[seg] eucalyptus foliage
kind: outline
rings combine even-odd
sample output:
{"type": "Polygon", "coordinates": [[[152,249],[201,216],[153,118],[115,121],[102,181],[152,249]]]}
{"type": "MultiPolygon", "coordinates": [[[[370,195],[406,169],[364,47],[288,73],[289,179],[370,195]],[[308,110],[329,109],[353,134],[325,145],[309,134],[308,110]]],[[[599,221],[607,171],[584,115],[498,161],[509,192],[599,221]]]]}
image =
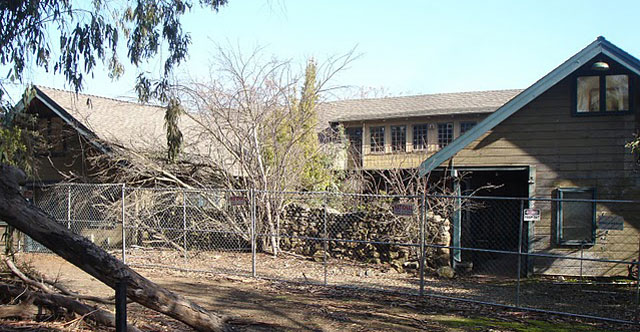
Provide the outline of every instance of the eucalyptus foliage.
{"type": "Polygon", "coordinates": [[[181,148],[183,136],[178,126],[179,117],[183,109],[178,99],[174,98],[171,98],[165,112],[165,122],[166,136],[168,144],[167,155],[168,160],[173,161],[177,158],[181,148]]]}
{"type": "MultiPolygon", "coordinates": [[[[15,112],[10,104],[3,102],[0,106],[0,164],[6,164],[16,166],[24,170],[26,173],[31,175],[33,171],[34,153],[36,147],[40,148],[43,144],[42,139],[38,131],[34,129],[36,119],[32,116],[28,114],[15,112]]],[[[32,99],[33,93],[33,89],[27,89],[23,95],[22,103],[26,105],[32,99]]]]}
{"type": "MultiPolygon", "coordinates": [[[[186,58],[191,40],[189,33],[184,31],[181,22],[182,16],[196,4],[217,11],[228,0],[161,0],[105,1],[101,0],[83,1],[59,0],[13,0],[0,2],[0,64],[8,69],[4,76],[14,82],[23,82],[25,70],[35,66],[62,75],[76,92],[83,90],[86,75],[92,75],[99,61],[106,65],[112,78],[119,78],[125,70],[118,50],[121,43],[126,43],[126,59],[136,67],[159,55],[163,55],[163,70],[159,77],[153,77],[150,73],[142,72],[138,75],[135,87],[140,100],[146,102],[153,98],[165,104],[169,103],[170,89],[169,79],[173,69],[186,58]]],[[[173,134],[179,134],[176,123],[167,123],[167,129],[173,134]]],[[[170,152],[180,149],[170,145],[181,141],[177,136],[169,139],[170,152]]],[[[177,121],[177,116],[167,115],[168,121],[177,121]]],[[[4,99],[0,92],[0,103],[4,99]]]]}

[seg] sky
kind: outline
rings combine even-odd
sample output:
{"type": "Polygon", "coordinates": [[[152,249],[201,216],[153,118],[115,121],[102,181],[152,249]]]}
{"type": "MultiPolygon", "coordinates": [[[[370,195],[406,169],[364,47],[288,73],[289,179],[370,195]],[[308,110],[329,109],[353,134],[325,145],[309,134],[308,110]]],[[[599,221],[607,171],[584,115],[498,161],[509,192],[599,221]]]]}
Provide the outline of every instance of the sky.
{"type": "MultiPolygon", "coordinates": [[[[637,15],[640,11],[640,1],[543,1],[505,1],[492,0],[476,1],[454,0],[449,1],[305,0],[231,0],[218,13],[197,8],[184,17],[185,30],[190,32],[192,39],[189,60],[178,68],[179,77],[198,77],[207,73],[217,46],[238,48],[246,52],[261,46],[269,54],[280,59],[289,59],[303,67],[306,59],[312,57],[318,61],[345,54],[354,48],[358,57],[331,82],[337,86],[351,86],[353,92],[361,88],[371,90],[369,97],[503,89],[526,88],[601,35],[634,56],[640,57],[640,36],[637,15]]],[[[135,78],[139,69],[127,65],[125,75],[116,82],[111,81],[103,70],[98,69],[94,78],[85,82],[85,93],[120,98],[132,98],[135,78]]],[[[68,88],[63,79],[37,69],[27,69],[24,82],[53,87],[68,88]]],[[[7,85],[14,99],[23,89],[23,85],[7,85]]],[[[145,69],[159,72],[160,60],[145,65],[145,69]]],[[[348,92],[339,97],[355,97],[354,93],[348,92]]]]}

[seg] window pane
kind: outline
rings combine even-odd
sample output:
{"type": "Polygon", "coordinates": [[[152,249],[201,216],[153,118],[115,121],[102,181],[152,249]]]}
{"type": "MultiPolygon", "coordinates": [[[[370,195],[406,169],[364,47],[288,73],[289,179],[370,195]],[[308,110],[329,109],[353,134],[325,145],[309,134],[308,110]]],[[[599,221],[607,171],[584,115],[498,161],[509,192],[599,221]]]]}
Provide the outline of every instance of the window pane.
{"type": "Polygon", "coordinates": [[[391,126],[391,144],[392,152],[406,151],[406,126],[391,126]]]}
{"type": "Polygon", "coordinates": [[[577,79],[577,113],[592,112],[598,112],[600,109],[600,89],[599,76],[582,76],[577,79]]]}
{"type": "Polygon", "coordinates": [[[413,125],[413,150],[423,150],[427,149],[428,139],[428,124],[419,124],[417,125],[413,125]]]}
{"type": "Polygon", "coordinates": [[[439,124],[438,125],[438,144],[439,148],[443,148],[449,144],[452,141],[453,137],[453,123],[441,123],[439,124]]]}
{"type": "MultiPolygon", "coordinates": [[[[593,202],[577,202],[563,201],[559,203],[562,205],[562,241],[582,242],[589,243],[593,242],[593,222],[594,218],[593,211],[593,202]]],[[[590,190],[587,191],[571,192],[562,192],[562,199],[586,199],[591,200],[593,197],[593,192],[590,190]]]]}
{"type": "Polygon", "coordinates": [[[606,111],[625,111],[629,110],[629,80],[627,75],[606,75],[606,111]]]}
{"type": "Polygon", "coordinates": [[[371,127],[370,130],[370,146],[371,152],[384,152],[384,127],[382,126],[380,127],[371,127]]]}
{"type": "Polygon", "coordinates": [[[349,152],[354,156],[360,157],[362,150],[362,128],[347,128],[346,133],[347,131],[347,135],[349,142],[349,152]]]}
{"type": "Polygon", "coordinates": [[[476,125],[476,122],[461,122],[460,125],[460,132],[461,136],[463,134],[472,128],[476,125]]]}

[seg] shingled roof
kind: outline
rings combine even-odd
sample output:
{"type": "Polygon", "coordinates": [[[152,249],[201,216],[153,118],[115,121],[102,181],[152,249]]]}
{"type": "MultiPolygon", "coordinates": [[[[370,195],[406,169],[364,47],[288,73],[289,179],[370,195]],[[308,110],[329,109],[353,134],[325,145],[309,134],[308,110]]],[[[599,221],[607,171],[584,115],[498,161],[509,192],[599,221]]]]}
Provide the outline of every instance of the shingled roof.
{"type": "MultiPolygon", "coordinates": [[[[165,107],[115,99],[51,88],[36,86],[37,96],[49,107],[58,112],[60,116],[82,134],[92,143],[105,151],[111,146],[118,145],[135,151],[160,152],[166,150],[166,131],[164,127],[165,107]]],[[[214,146],[201,139],[202,129],[193,119],[185,116],[180,118],[179,125],[183,134],[183,151],[187,154],[193,156],[222,158],[227,159],[223,151],[216,151],[214,146]]]]}
{"type": "Polygon", "coordinates": [[[69,91],[39,86],[34,87],[54,103],[51,107],[59,106],[71,116],[70,121],[76,121],[76,124],[87,130],[87,134],[98,140],[131,148],[149,148],[149,146],[158,147],[165,144],[164,116],[165,110],[161,107],[85,94],[77,94],[69,91]]]}
{"type": "MultiPolygon", "coordinates": [[[[36,88],[44,99],[48,99],[52,107],[58,107],[69,116],[66,122],[75,123],[77,129],[90,139],[109,144],[115,144],[138,150],[163,150],[166,143],[164,124],[164,107],[74,92],[52,88],[37,86],[36,88]]],[[[487,113],[493,112],[523,90],[513,89],[511,90],[500,90],[435,94],[369,99],[355,99],[324,103],[320,105],[318,113],[319,117],[318,130],[323,130],[331,123],[339,122],[458,114],[487,113]]],[[[192,119],[181,116],[180,125],[184,135],[185,152],[201,155],[211,155],[210,147],[195,143],[201,131],[192,119]]]]}
{"type": "Polygon", "coordinates": [[[414,117],[459,114],[484,113],[492,113],[522,91],[517,89],[499,90],[434,94],[370,99],[355,99],[325,103],[322,107],[323,118],[328,118],[330,122],[339,122],[373,120],[414,117]]]}

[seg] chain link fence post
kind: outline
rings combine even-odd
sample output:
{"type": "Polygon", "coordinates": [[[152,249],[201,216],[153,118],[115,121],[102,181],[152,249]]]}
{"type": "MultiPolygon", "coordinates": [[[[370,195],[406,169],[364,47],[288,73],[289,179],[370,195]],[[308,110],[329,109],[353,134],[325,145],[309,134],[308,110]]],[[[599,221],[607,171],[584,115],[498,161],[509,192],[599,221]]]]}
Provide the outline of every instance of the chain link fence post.
{"type": "Polygon", "coordinates": [[[122,232],[121,230],[122,238],[122,260],[126,265],[126,239],[125,218],[125,202],[126,184],[122,183],[121,202],[121,210],[122,232]]]}
{"type": "Polygon", "coordinates": [[[425,232],[427,219],[426,192],[425,192],[421,199],[419,227],[419,243],[420,247],[419,260],[419,294],[420,296],[424,295],[424,282],[425,260],[425,249],[425,239],[426,235],[425,232]]]}
{"type": "MultiPolygon", "coordinates": [[[[275,219],[276,223],[276,235],[275,239],[276,239],[273,250],[274,256],[275,258],[280,252],[281,234],[280,225],[281,221],[279,216],[277,216],[277,212],[273,210],[276,210],[274,206],[277,204],[271,203],[269,204],[271,205],[271,209],[270,211],[273,219],[275,219]]],[[[274,200],[271,196],[275,196],[279,193],[273,192],[269,193],[270,197],[269,198],[270,202],[274,200]]],[[[281,196],[284,193],[280,193],[281,196]]]]}
{"type": "Polygon", "coordinates": [[[583,271],[584,253],[584,243],[581,243],[580,246],[580,288],[582,289],[584,283],[583,278],[583,271]]]}
{"type": "Polygon", "coordinates": [[[183,234],[183,263],[185,268],[187,268],[187,225],[186,204],[186,192],[183,188],[182,193],[182,206],[183,218],[182,222],[183,234]]]}
{"type": "Polygon", "coordinates": [[[250,229],[252,260],[251,259],[252,266],[252,277],[257,277],[256,264],[256,201],[255,192],[253,188],[251,188],[249,194],[250,192],[251,210],[251,225],[250,229]]]}
{"type": "Polygon", "coordinates": [[[323,250],[323,260],[324,278],[324,282],[325,287],[328,283],[327,281],[328,267],[328,242],[327,221],[328,197],[329,199],[328,193],[324,193],[323,206],[323,243],[324,241],[323,250]]]}
{"type": "Polygon", "coordinates": [[[68,185],[67,188],[67,213],[66,217],[67,221],[67,227],[70,231],[71,229],[71,185],[68,185]]]}
{"type": "Polygon", "coordinates": [[[115,324],[116,332],[123,332],[127,331],[127,297],[126,293],[127,287],[127,278],[121,278],[116,281],[115,288],[115,324]]]}
{"type": "Polygon", "coordinates": [[[462,258],[462,250],[458,248],[462,247],[461,243],[462,221],[462,211],[461,188],[458,171],[452,168],[451,171],[451,175],[453,179],[454,193],[454,208],[452,216],[452,227],[453,229],[452,233],[452,237],[451,245],[457,249],[453,249],[452,254],[451,266],[455,271],[457,264],[461,262],[462,258]]]}
{"type": "Polygon", "coordinates": [[[524,200],[520,200],[520,211],[519,220],[518,243],[518,248],[517,271],[517,276],[516,299],[516,307],[520,307],[520,297],[521,277],[522,255],[523,224],[524,212],[524,200]]]}

